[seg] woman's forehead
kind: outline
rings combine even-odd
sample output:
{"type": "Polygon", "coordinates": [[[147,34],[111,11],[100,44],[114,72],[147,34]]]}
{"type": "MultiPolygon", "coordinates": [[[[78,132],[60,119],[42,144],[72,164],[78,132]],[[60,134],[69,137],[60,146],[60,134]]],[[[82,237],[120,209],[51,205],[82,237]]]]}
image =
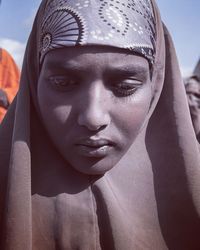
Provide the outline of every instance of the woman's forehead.
{"type": "Polygon", "coordinates": [[[119,68],[130,69],[134,67],[139,69],[144,68],[149,68],[149,64],[147,59],[139,55],[137,55],[127,50],[113,47],[105,46],[78,46],[76,47],[67,48],[60,49],[56,49],[52,51],[47,54],[44,63],[45,65],[51,67],[68,67],[76,69],[89,67],[94,66],[103,66],[108,67],[115,69],[119,68]]]}

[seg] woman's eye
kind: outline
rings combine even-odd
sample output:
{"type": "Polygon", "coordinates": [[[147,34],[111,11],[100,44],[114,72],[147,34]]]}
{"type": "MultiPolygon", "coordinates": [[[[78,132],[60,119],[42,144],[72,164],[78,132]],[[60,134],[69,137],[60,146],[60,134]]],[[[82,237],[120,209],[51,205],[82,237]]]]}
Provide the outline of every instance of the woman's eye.
{"type": "Polygon", "coordinates": [[[114,83],[113,88],[114,92],[118,95],[123,97],[124,96],[128,96],[134,94],[138,88],[140,88],[142,86],[142,82],[136,79],[129,78],[127,79],[121,80],[114,83]]]}
{"type": "Polygon", "coordinates": [[[64,91],[69,91],[73,89],[78,83],[77,79],[73,78],[74,77],[60,76],[53,76],[49,78],[50,82],[52,85],[54,87],[59,90],[64,91]]]}

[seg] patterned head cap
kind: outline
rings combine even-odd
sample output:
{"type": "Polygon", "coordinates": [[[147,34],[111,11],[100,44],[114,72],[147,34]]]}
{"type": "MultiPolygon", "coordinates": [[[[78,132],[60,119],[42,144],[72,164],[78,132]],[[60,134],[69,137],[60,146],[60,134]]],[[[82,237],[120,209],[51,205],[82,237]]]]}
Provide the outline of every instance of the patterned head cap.
{"type": "Polygon", "coordinates": [[[49,0],[47,3],[41,27],[40,56],[40,62],[42,63],[45,54],[53,49],[67,47],[65,46],[90,45],[105,45],[128,49],[147,58],[150,63],[153,64],[155,56],[155,44],[156,36],[154,15],[150,0],[68,0],[49,0]]]}

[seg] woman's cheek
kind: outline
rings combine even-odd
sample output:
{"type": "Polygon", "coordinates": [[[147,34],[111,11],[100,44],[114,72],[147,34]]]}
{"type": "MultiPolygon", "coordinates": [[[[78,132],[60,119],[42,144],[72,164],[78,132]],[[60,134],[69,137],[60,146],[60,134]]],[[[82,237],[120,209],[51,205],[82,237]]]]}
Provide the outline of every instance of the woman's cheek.
{"type": "Polygon", "coordinates": [[[116,112],[115,119],[118,120],[114,123],[118,125],[118,129],[123,132],[124,135],[131,140],[135,139],[135,138],[141,129],[144,123],[149,111],[152,97],[152,93],[150,88],[146,88],[148,89],[145,89],[144,93],[140,93],[131,100],[126,104],[128,105],[119,105],[119,106],[115,108],[116,112]]]}

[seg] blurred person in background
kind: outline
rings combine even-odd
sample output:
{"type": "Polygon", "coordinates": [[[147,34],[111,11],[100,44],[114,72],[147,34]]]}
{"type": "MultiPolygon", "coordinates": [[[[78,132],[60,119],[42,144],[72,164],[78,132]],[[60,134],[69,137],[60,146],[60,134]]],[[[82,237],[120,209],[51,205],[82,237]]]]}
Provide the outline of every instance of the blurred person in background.
{"type": "MultiPolygon", "coordinates": [[[[0,48],[0,124],[3,119],[9,106],[14,98],[18,90],[19,80],[20,76],[20,72],[14,60],[10,54],[4,49],[0,48]]],[[[1,4],[1,0],[0,0],[0,4],[1,4]]]]}
{"type": "Polygon", "coordinates": [[[0,48],[0,122],[2,121],[7,110],[10,104],[14,98],[17,92],[19,84],[20,72],[14,60],[10,54],[4,49],[0,48]]]}
{"type": "Polygon", "coordinates": [[[191,117],[193,124],[194,129],[197,137],[198,141],[200,141],[200,59],[191,77],[188,78],[187,77],[185,86],[188,99],[188,102],[190,110],[191,117]]]}

